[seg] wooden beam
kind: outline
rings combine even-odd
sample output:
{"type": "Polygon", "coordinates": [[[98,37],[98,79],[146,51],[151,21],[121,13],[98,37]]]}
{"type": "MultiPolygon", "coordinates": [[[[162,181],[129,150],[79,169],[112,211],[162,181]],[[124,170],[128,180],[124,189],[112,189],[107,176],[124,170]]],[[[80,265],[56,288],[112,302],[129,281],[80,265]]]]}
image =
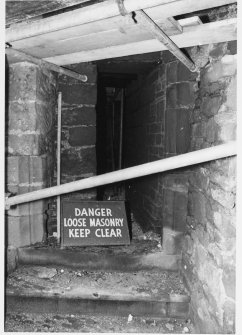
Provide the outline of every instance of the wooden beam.
{"type": "MultiPolygon", "coordinates": [[[[22,23],[16,24],[7,29],[6,30],[6,42],[12,43],[11,42],[27,38],[32,36],[36,36],[59,30],[81,25],[87,23],[102,20],[110,17],[119,16],[120,14],[116,0],[108,0],[103,2],[92,5],[54,16],[26,23],[22,23]]],[[[156,6],[162,5],[163,9],[163,18],[167,18],[176,15],[178,15],[193,11],[202,10],[202,9],[225,5],[234,2],[234,0],[198,0],[200,1],[191,0],[124,0],[124,6],[127,12],[130,13],[137,10],[143,9],[147,9],[147,14],[152,17],[151,13],[153,9],[154,11],[156,6]]]]}
{"type": "Polygon", "coordinates": [[[198,70],[193,62],[180,50],[177,46],[163,31],[143,10],[140,10],[135,12],[135,20],[136,20],[138,24],[140,24],[146,28],[154,37],[164,45],[165,45],[168,50],[177,58],[192,72],[198,71],[198,70]]]}
{"type": "MultiPolygon", "coordinates": [[[[149,40],[110,47],[81,52],[72,53],[70,54],[46,58],[46,60],[59,65],[79,63],[82,62],[93,61],[103,59],[113,58],[160,51],[167,50],[167,48],[155,39],[149,40]]],[[[171,37],[172,41],[180,48],[189,47],[197,45],[201,45],[229,41],[237,39],[236,30],[237,24],[237,20],[235,18],[189,27],[184,27],[182,34],[175,35],[171,37]]]]}
{"type": "Polygon", "coordinates": [[[56,72],[60,74],[68,76],[81,81],[85,83],[88,79],[86,75],[83,75],[65,68],[59,66],[48,61],[37,58],[12,48],[6,48],[5,51],[8,58],[8,60],[10,64],[14,62],[27,61],[38,65],[47,67],[50,70],[56,72]]]}

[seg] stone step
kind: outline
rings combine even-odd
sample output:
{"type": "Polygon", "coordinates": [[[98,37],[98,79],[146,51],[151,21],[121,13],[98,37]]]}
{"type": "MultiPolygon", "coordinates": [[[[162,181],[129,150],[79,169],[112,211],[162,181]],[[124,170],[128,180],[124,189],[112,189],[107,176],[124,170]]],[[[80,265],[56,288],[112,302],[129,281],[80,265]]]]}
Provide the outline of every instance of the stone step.
{"type": "Polygon", "coordinates": [[[177,273],[168,271],[142,271],[126,273],[118,272],[111,272],[89,271],[82,270],[77,272],[66,267],[21,266],[8,277],[6,289],[6,309],[8,313],[14,312],[35,313],[55,313],[60,314],[64,313],[83,314],[97,314],[123,316],[128,316],[130,314],[134,316],[143,316],[159,318],[177,318],[186,319],[189,315],[189,306],[190,298],[187,293],[186,290],[177,273]]]}
{"type": "Polygon", "coordinates": [[[167,255],[159,248],[157,248],[157,241],[138,241],[133,240],[130,246],[100,247],[70,247],[63,249],[56,247],[49,247],[44,245],[20,248],[17,251],[17,262],[20,264],[68,266],[74,268],[79,268],[87,270],[121,271],[125,272],[154,269],[177,271],[180,259],[180,255],[167,255]]]}

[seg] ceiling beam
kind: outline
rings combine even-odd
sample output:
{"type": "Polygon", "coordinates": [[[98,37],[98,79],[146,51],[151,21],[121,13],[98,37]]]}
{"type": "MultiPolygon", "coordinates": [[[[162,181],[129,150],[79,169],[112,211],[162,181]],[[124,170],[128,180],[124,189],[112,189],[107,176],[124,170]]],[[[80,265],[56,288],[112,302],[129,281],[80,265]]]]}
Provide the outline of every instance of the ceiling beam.
{"type": "Polygon", "coordinates": [[[64,75],[66,75],[75,79],[85,82],[88,80],[87,76],[78,73],[62,67],[52,63],[32,56],[12,48],[6,48],[5,50],[9,64],[14,63],[22,61],[27,61],[35,64],[40,66],[44,66],[50,70],[58,73],[64,75]]]}
{"type": "MultiPolygon", "coordinates": [[[[113,58],[160,51],[166,50],[168,48],[155,39],[149,40],[121,45],[86,51],[73,53],[57,56],[45,58],[48,61],[60,65],[70,64],[113,58]]],[[[236,40],[237,38],[237,20],[235,18],[189,27],[184,27],[182,34],[172,36],[172,41],[180,48],[191,47],[191,46],[208,44],[236,40]]]]}
{"type": "MultiPolygon", "coordinates": [[[[61,14],[38,20],[32,22],[28,22],[16,24],[7,29],[5,34],[6,38],[6,42],[11,43],[11,42],[27,38],[32,36],[36,36],[59,30],[81,25],[87,23],[102,20],[111,17],[121,15],[116,0],[108,0],[103,2],[85,7],[61,14]]],[[[161,5],[164,10],[163,13],[163,18],[167,18],[173,16],[213,7],[234,3],[234,0],[198,0],[200,1],[191,0],[124,0],[123,4],[127,12],[130,13],[137,10],[150,8],[161,5]]],[[[147,10],[147,14],[149,15],[149,10],[147,10]]]]}

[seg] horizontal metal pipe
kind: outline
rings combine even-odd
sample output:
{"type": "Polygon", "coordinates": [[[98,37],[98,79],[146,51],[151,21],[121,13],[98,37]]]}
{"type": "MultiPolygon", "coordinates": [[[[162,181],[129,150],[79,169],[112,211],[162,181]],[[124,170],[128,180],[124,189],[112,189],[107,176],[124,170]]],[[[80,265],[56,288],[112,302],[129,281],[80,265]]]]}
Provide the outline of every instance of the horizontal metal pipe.
{"type": "Polygon", "coordinates": [[[11,197],[6,199],[5,204],[6,209],[13,205],[33,201],[63,194],[91,188],[99,186],[144,176],[180,168],[209,161],[236,155],[236,142],[234,141],[228,143],[204,149],[199,150],[176,156],[128,168],[80,180],[32,192],[11,197]]]}
{"type": "Polygon", "coordinates": [[[71,70],[62,67],[47,61],[38,58],[20,51],[13,48],[6,48],[5,51],[6,55],[13,59],[17,59],[19,61],[28,61],[32,63],[36,64],[40,66],[44,66],[50,70],[58,73],[64,75],[66,75],[75,79],[79,80],[85,83],[88,79],[86,75],[83,75],[71,70]]]}
{"type": "Polygon", "coordinates": [[[135,12],[136,15],[135,18],[139,24],[143,25],[154,37],[167,47],[168,50],[174,55],[192,72],[199,71],[196,67],[194,63],[181,51],[178,47],[163,31],[143,10],[140,10],[135,12]]]}

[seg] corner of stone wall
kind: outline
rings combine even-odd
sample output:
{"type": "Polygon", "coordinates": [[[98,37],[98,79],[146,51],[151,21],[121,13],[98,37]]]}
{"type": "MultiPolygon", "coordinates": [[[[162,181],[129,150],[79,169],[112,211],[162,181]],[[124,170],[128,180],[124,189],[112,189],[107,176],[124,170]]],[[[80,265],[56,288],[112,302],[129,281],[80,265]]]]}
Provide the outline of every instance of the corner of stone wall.
{"type": "MultiPolygon", "coordinates": [[[[54,114],[56,98],[55,92],[56,86],[55,76],[46,69],[27,62],[11,64],[9,68],[8,99],[7,103],[8,111],[6,117],[6,180],[5,191],[13,194],[21,194],[44,188],[48,186],[49,172],[47,168],[51,154],[51,148],[50,135],[53,124],[52,119],[54,114]]],[[[42,241],[45,235],[45,216],[46,204],[45,200],[41,200],[24,204],[13,207],[7,212],[6,219],[6,232],[7,238],[6,245],[11,245],[16,247],[28,245],[37,242],[42,241]]]]}
{"type": "MultiPolygon", "coordinates": [[[[236,157],[231,157],[214,161],[194,167],[190,170],[188,182],[188,210],[184,237],[182,247],[182,264],[181,271],[191,292],[191,299],[192,313],[198,332],[207,333],[233,333],[235,329],[235,233],[236,183],[236,157]]],[[[235,43],[230,42],[191,48],[189,51],[194,59],[201,67],[200,87],[191,120],[191,151],[200,149],[231,141],[236,139],[236,53],[235,43]]]]}

